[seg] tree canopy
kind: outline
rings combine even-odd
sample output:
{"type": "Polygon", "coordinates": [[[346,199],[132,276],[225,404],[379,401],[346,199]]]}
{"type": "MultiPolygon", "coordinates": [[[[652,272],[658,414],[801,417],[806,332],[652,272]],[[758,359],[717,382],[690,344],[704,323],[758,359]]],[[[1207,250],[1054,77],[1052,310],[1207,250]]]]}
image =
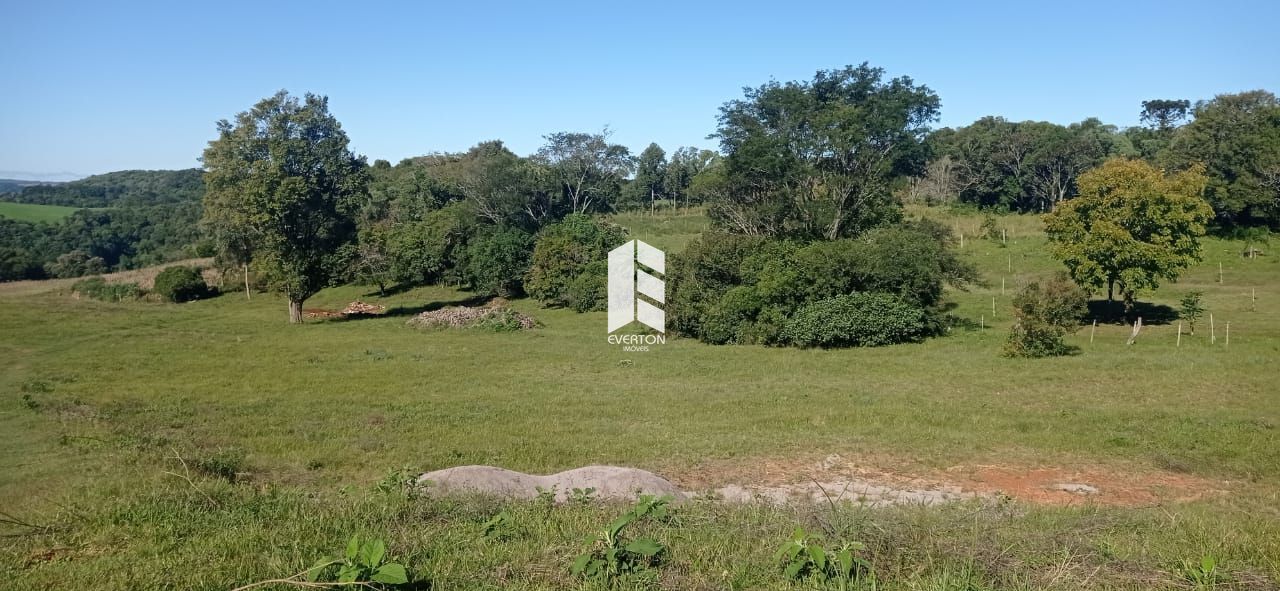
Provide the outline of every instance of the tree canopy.
{"type": "Polygon", "coordinates": [[[852,236],[899,216],[898,207],[890,191],[893,180],[919,171],[925,163],[924,138],[938,114],[940,101],[934,92],[904,76],[885,81],[883,70],[866,64],[818,72],[810,82],[769,83],[746,91],[744,97],[721,106],[717,133],[725,159],[722,190],[709,211],[715,221],[731,231],[749,234],[833,239],[852,236]]]}
{"type": "Polygon", "coordinates": [[[326,97],[308,94],[301,100],[281,91],[236,116],[235,122],[225,120],[218,122],[218,138],[211,141],[202,158],[206,169],[205,216],[210,226],[250,237],[253,259],[266,274],[268,282],[288,298],[290,323],[302,321],[302,303],[327,284],[341,266],[335,254],[355,237],[354,216],[366,194],[369,177],[365,160],[349,151],[347,135],[329,111],[326,97]]]}
{"type": "Polygon", "coordinates": [[[1044,122],[1012,122],[999,117],[986,117],[966,127],[941,130],[929,139],[938,156],[947,158],[949,179],[944,190],[955,192],[960,201],[1016,211],[1047,212],[1063,201],[1075,195],[1077,176],[1114,155],[1130,155],[1132,151],[1124,137],[1117,134],[1117,129],[1093,118],[1067,126],[1044,122]]]}
{"type": "Polygon", "coordinates": [[[1133,159],[1112,159],[1095,169],[1082,174],[1079,179],[1079,196],[1064,203],[1055,211],[1045,217],[1045,229],[1051,244],[1051,254],[1064,262],[1072,278],[1081,286],[1090,289],[1106,288],[1109,302],[1118,287],[1127,311],[1131,311],[1138,290],[1158,288],[1160,280],[1175,280],[1183,269],[1200,259],[1200,238],[1214,212],[1201,197],[1207,180],[1199,167],[1167,175],[1144,161],[1133,159]]]}
{"type": "Polygon", "coordinates": [[[1280,230],[1280,100],[1270,92],[1259,90],[1236,94],[1224,94],[1196,106],[1193,120],[1178,131],[1169,148],[1172,162],[1181,167],[1204,164],[1208,177],[1207,198],[1214,209],[1216,222],[1223,227],[1250,226],[1268,226],[1274,230],[1280,230]]]}

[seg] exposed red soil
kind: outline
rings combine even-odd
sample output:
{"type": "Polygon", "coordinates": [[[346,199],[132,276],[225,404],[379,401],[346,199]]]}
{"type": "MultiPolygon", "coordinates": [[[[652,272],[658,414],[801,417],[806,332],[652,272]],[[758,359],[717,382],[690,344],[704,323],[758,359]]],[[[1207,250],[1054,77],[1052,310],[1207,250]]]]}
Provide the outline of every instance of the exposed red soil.
{"type": "Polygon", "coordinates": [[[833,482],[847,477],[886,486],[923,490],[941,490],[952,487],[968,492],[994,496],[1003,495],[1024,502],[1049,505],[1076,505],[1088,503],[1119,506],[1136,506],[1189,501],[1229,492],[1230,483],[1145,467],[1129,467],[1117,465],[1033,466],[1014,464],[962,464],[942,470],[920,466],[919,462],[897,460],[886,456],[831,456],[749,458],[706,461],[682,470],[664,471],[664,475],[686,490],[707,490],[731,484],[762,486],[782,486],[812,481],[833,482]],[[1091,493],[1073,492],[1054,488],[1066,484],[1083,484],[1097,490],[1091,493]]]}
{"type": "Polygon", "coordinates": [[[1073,469],[1058,467],[1039,467],[1033,468],[1005,465],[954,466],[946,471],[949,476],[956,477],[962,487],[979,492],[1001,493],[1021,501],[1052,505],[1068,505],[1092,502],[1109,505],[1132,506],[1191,501],[1213,495],[1226,493],[1227,484],[1189,475],[1157,470],[1118,470],[1113,468],[1091,467],[1073,469]],[[1076,483],[1089,485],[1098,489],[1096,494],[1083,494],[1053,489],[1061,483],[1076,483]]]}

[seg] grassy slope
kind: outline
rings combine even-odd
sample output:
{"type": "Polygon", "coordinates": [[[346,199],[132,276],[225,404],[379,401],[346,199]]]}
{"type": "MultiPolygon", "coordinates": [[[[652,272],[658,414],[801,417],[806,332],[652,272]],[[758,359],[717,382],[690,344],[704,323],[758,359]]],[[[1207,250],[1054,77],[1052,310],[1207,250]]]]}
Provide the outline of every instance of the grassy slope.
{"type": "Polygon", "coordinates": [[[79,208],[74,207],[6,202],[0,200],[0,216],[20,221],[41,222],[56,222],[68,216],[79,208]]]}
{"type": "MultiPolygon", "coordinates": [[[[0,575],[23,588],[68,587],[161,588],[161,577],[181,587],[217,589],[300,570],[357,531],[387,538],[393,551],[443,588],[492,585],[552,589],[568,584],[564,570],[585,533],[607,521],[612,508],[514,506],[524,532],[509,543],[477,539],[478,527],[497,507],[485,500],[414,502],[368,492],[388,470],[486,463],[527,471],[552,471],[593,463],[626,464],[668,473],[688,471],[710,459],[803,456],[811,454],[888,455],[910,469],[993,462],[1176,469],[1223,482],[1231,495],[1189,504],[1147,509],[970,507],[814,514],[814,510],[692,506],[678,523],[655,531],[672,546],[672,563],[658,581],[667,588],[782,587],[769,555],[794,526],[830,524],[851,538],[867,540],[886,588],[985,588],[1173,585],[1176,561],[1214,553],[1239,582],[1280,575],[1279,434],[1280,260],[1241,260],[1236,243],[1207,240],[1204,262],[1147,300],[1172,305],[1185,290],[1202,289],[1219,329],[1219,345],[1209,346],[1205,326],[1176,349],[1173,325],[1148,325],[1136,346],[1125,347],[1126,327],[1100,326],[1091,345],[1087,329],[1071,338],[1081,356],[1022,362],[999,358],[1013,285],[1053,270],[1033,218],[1003,218],[1013,232],[1008,247],[967,237],[965,250],[982,269],[988,285],[950,295],[957,315],[990,328],[961,330],[923,344],[841,352],[712,346],[676,339],[647,353],[626,353],[605,343],[603,313],[582,315],[515,302],[546,325],[529,333],[418,332],[402,326],[404,316],[287,327],[283,302],[264,295],[247,302],[235,294],[185,305],[107,304],[52,294],[0,293],[0,499],[4,512],[59,529],[0,541],[0,575]],[[180,471],[173,450],[194,461],[243,454],[241,485],[196,477],[213,502],[164,471],[180,471]],[[1220,342],[1227,321],[1232,322],[1230,348],[1220,342]]],[[[614,220],[661,248],[683,246],[703,222],[696,214],[670,220],[620,215],[614,220]]],[[[466,296],[450,289],[424,288],[386,298],[395,315],[466,296]]],[[[364,288],[344,287],[320,293],[307,307],[339,307],[355,298],[376,301],[364,288]]],[[[979,220],[924,211],[970,235],[979,220]]]]}

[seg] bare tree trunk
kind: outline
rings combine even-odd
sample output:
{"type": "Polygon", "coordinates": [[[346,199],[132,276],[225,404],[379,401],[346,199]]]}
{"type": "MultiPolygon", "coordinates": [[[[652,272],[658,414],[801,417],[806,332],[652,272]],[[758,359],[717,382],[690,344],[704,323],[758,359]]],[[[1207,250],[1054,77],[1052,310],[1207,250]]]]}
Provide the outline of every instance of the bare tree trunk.
{"type": "Polygon", "coordinates": [[[251,301],[251,294],[249,276],[249,266],[246,262],[243,267],[244,280],[244,284],[246,293],[246,299],[251,301]]]}
{"type": "Polygon", "coordinates": [[[1115,307],[1114,292],[1115,280],[1113,279],[1108,280],[1107,295],[1107,314],[1115,314],[1115,307]]]}
{"type": "Polygon", "coordinates": [[[303,314],[302,310],[303,300],[299,300],[289,299],[289,316],[291,324],[298,324],[303,322],[303,314]]]}

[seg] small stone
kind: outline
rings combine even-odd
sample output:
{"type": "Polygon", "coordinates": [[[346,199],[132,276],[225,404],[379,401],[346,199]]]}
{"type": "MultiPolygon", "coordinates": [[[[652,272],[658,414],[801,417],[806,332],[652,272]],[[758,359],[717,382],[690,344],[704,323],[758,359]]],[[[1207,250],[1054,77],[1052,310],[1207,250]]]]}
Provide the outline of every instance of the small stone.
{"type": "Polygon", "coordinates": [[[1051,489],[1077,494],[1087,495],[1096,494],[1100,491],[1095,487],[1087,484],[1077,483],[1057,483],[1052,486],[1051,489]]]}

